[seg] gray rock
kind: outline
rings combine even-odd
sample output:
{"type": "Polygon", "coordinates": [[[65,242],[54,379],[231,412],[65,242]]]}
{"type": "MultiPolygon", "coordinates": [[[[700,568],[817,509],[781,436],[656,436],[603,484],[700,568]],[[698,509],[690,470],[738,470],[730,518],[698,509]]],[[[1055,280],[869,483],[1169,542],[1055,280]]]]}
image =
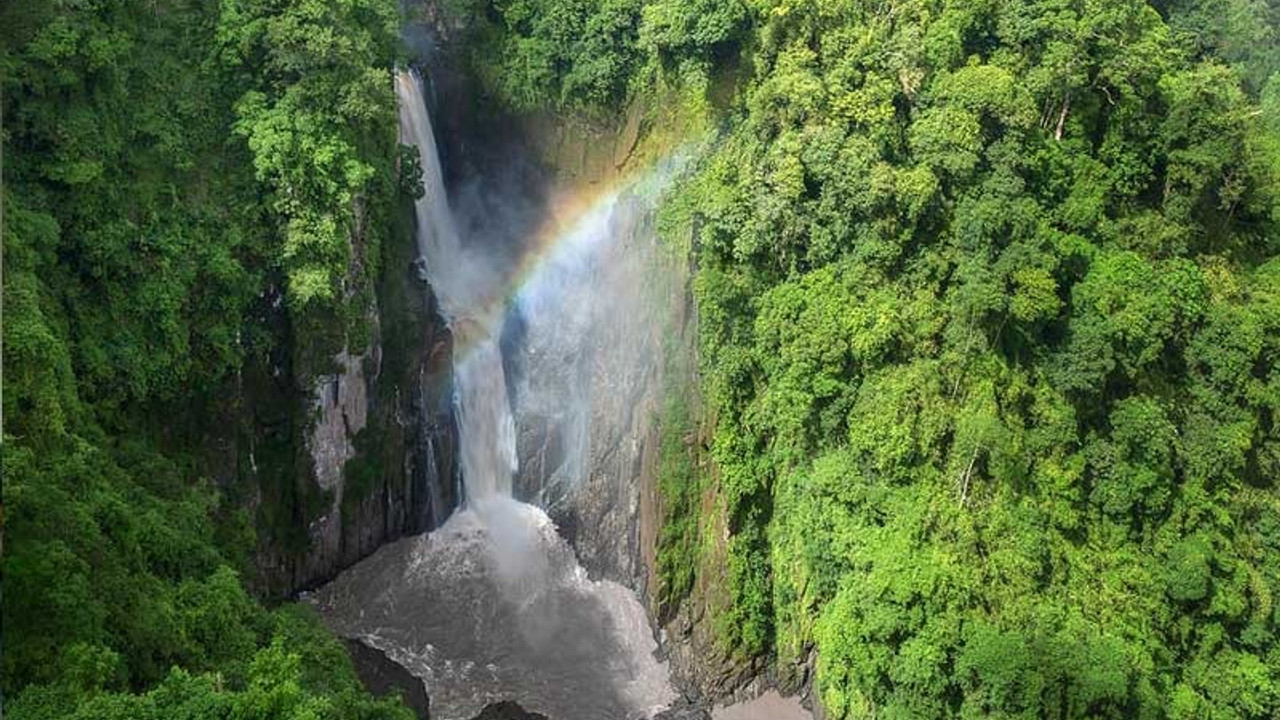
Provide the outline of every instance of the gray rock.
{"type": "Polygon", "coordinates": [[[399,695],[404,703],[411,709],[420,720],[429,720],[429,699],[423,682],[411,674],[407,669],[390,659],[384,652],[355,639],[346,639],[346,644],[351,654],[356,673],[361,682],[370,693],[377,696],[399,695]]]}
{"type": "Polygon", "coordinates": [[[521,706],[512,701],[504,701],[487,705],[473,720],[550,720],[547,716],[542,714],[524,710],[521,706]]]}
{"type": "Polygon", "coordinates": [[[682,705],[667,709],[654,716],[653,720],[711,720],[711,713],[707,708],[695,705],[682,705]]]}

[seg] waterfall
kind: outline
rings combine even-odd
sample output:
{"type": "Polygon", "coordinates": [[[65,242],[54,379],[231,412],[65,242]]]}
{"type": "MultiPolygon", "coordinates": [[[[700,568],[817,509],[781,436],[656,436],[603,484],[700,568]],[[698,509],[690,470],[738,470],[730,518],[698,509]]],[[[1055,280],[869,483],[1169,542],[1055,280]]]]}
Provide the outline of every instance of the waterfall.
{"type": "Polygon", "coordinates": [[[400,141],[418,148],[425,194],[415,202],[418,249],[425,261],[427,275],[454,337],[455,403],[459,416],[462,472],[467,503],[474,505],[495,497],[510,497],[512,477],[518,466],[515,429],[497,337],[502,316],[500,274],[482,254],[466,252],[456,229],[449,206],[433,130],[421,90],[421,80],[411,71],[396,72],[400,141]]]}
{"type": "MultiPolygon", "coordinates": [[[[409,72],[396,73],[401,141],[418,147],[425,193],[416,203],[417,239],[427,274],[454,337],[453,364],[465,506],[436,531],[383,547],[311,597],[337,633],[379,649],[426,684],[433,718],[461,720],[475,716],[487,703],[509,699],[560,720],[619,720],[653,716],[675,699],[666,665],[654,656],[657,647],[643,606],[632,592],[616,582],[591,579],[543,509],[511,498],[517,462],[516,432],[499,339],[510,300],[535,321],[536,342],[515,352],[540,358],[539,369],[553,368],[581,345],[592,299],[562,294],[556,287],[589,285],[602,279],[587,270],[601,262],[598,247],[611,237],[612,196],[557,245],[560,253],[516,283],[477,238],[461,237],[450,211],[430,120],[417,76],[409,72]]],[[[543,392],[547,406],[583,404],[569,392],[543,392]]]]}

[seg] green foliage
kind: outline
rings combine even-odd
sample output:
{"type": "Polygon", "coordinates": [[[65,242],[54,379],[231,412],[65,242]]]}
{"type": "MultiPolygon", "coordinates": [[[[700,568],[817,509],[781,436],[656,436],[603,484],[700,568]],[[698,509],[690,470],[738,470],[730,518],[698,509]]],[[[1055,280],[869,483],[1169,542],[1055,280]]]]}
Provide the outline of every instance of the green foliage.
{"type": "MultiPolygon", "coordinates": [[[[225,7],[184,0],[117,2],[41,0],[0,5],[0,88],[5,96],[4,281],[4,654],[0,677],[8,715],[14,718],[408,718],[405,708],[364,696],[341,647],[310,617],[288,608],[269,613],[249,595],[238,573],[256,545],[246,513],[213,488],[200,430],[184,406],[200,407],[274,337],[252,313],[283,265],[291,283],[320,264],[296,247],[298,235],[277,242],[272,220],[323,219],[303,231],[317,237],[326,260],[348,245],[348,233],[376,240],[378,194],[392,196],[391,180],[372,177],[395,158],[389,69],[395,14],[392,5],[281,2],[225,7]],[[237,46],[255,57],[228,63],[227,37],[235,29],[237,46]],[[264,202],[258,181],[281,193],[264,202]],[[366,227],[355,233],[357,208],[366,227]]],[[[352,261],[344,253],[320,284],[335,289],[352,261]]],[[[355,343],[356,333],[339,321],[336,332],[355,343]]]]}
{"type": "MultiPolygon", "coordinates": [[[[207,23],[183,2],[172,3],[191,23],[155,23],[138,3],[90,2],[71,9],[58,2],[8,4],[3,10],[4,46],[13,50],[4,80],[7,134],[5,252],[10,276],[26,287],[11,293],[29,304],[39,297],[41,315],[67,338],[68,356],[85,398],[105,406],[172,394],[228,371],[240,361],[239,320],[261,279],[249,268],[266,240],[254,224],[256,211],[237,152],[224,152],[222,131],[230,116],[224,91],[208,74],[192,73],[204,61],[199,35],[207,23]],[[23,276],[38,278],[44,286],[37,291],[23,276]]],[[[36,342],[38,331],[31,327],[16,333],[36,342]]]]}
{"type": "Polygon", "coordinates": [[[641,40],[643,45],[659,52],[679,56],[706,55],[739,38],[747,25],[748,15],[746,7],[737,0],[697,0],[693,2],[677,2],[673,0],[661,0],[645,4],[642,13],[641,40]]]}
{"type": "Polygon", "coordinates": [[[375,718],[410,717],[401,705],[371,701],[359,688],[344,649],[302,608],[285,608],[268,615],[246,592],[217,542],[213,514],[218,499],[212,492],[183,478],[181,467],[144,446],[103,451],[78,438],[69,452],[37,454],[8,440],[4,459],[7,519],[4,686],[12,702],[6,709],[13,718],[110,717],[176,717],[190,711],[193,717],[260,717],[375,718]]]}
{"type": "Polygon", "coordinates": [[[661,421],[659,488],[663,505],[660,535],[658,539],[656,561],[659,586],[655,594],[660,614],[669,614],[692,590],[699,558],[699,507],[701,500],[701,485],[697,470],[697,449],[693,442],[696,432],[685,390],[674,387],[668,394],[661,421]]]}
{"type": "Polygon", "coordinates": [[[631,77],[636,73],[641,59],[638,44],[641,0],[606,0],[597,3],[580,0],[519,0],[487,5],[488,12],[475,19],[482,24],[483,41],[477,43],[473,62],[499,98],[518,109],[533,109],[548,104],[558,108],[588,109],[615,106],[625,98],[631,77]]]}
{"type": "Polygon", "coordinates": [[[391,175],[395,107],[387,70],[393,56],[398,16],[392,4],[378,0],[336,3],[319,0],[224,0],[216,31],[219,58],[231,76],[250,86],[235,103],[235,133],[247,140],[258,180],[269,189],[282,234],[281,260],[287,276],[290,300],[299,308],[339,297],[350,265],[372,262],[379,257],[375,247],[354,259],[352,243],[362,240],[355,203],[369,191],[371,181],[381,173],[386,181],[391,175]]]}
{"type": "Polygon", "coordinates": [[[833,717],[1271,717],[1280,711],[1280,657],[1275,652],[1278,546],[1265,538],[1279,523],[1276,411],[1280,395],[1280,309],[1275,302],[1280,230],[1274,42],[1275,13],[1258,2],[1082,3],[915,0],[903,3],[751,3],[748,17],[721,36],[710,9],[703,27],[659,3],[644,8],[641,38],[668,39],[650,52],[697,54],[686,39],[706,30],[753,65],[723,139],[684,183],[664,228],[694,237],[703,387],[714,429],[715,490],[729,515],[728,608],[718,620],[723,638],[743,655],[777,653],[780,669],[818,652],[817,684],[833,717]]]}
{"type": "Polygon", "coordinates": [[[319,629],[316,618],[285,608],[272,616],[272,640],[252,654],[244,680],[231,680],[217,672],[195,674],[175,666],[162,681],[144,693],[96,692],[97,688],[70,677],[63,684],[30,688],[8,707],[12,717],[34,720],[119,718],[123,720],[186,718],[193,720],[411,720],[413,713],[395,700],[374,700],[363,693],[343,646],[319,629]]]}
{"type": "MultiPolygon", "coordinates": [[[[619,114],[632,94],[650,78],[667,71],[691,86],[706,81],[706,68],[730,60],[736,53],[736,42],[745,36],[751,18],[746,4],[738,0],[698,0],[692,3],[673,0],[514,0],[510,2],[487,2],[471,12],[466,23],[475,25],[478,39],[473,42],[472,64],[497,100],[519,110],[549,109],[599,115],[619,114]]],[[[455,7],[453,14],[466,12],[455,7]]]]}
{"type": "Polygon", "coordinates": [[[1265,0],[1172,0],[1166,3],[1171,27],[1181,34],[1180,40],[1191,52],[1215,54],[1235,70],[1248,90],[1258,91],[1273,73],[1280,71],[1280,9],[1265,0]]]}

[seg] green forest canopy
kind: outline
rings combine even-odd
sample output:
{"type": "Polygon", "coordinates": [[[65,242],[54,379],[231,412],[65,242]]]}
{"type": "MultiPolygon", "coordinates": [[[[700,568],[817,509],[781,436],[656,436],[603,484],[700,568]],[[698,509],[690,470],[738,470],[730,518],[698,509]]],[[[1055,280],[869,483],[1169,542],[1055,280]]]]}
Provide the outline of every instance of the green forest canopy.
{"type": "Polygon", "coordinates": [[[394,187],[395,110],[390,71],[396,57],[397,10],[385,0],[66,1],[28,0],[0,4],[0,88],[4,97],[4,483],[5,527],[2,689],[10,718],[237,718],[407,720],[413,715],[397,701],[372,700],[359,685],[346,652],[304,607],[267,610],[248,594],[239,576],[254,548],[253,523],[207,482],[196,413],[251,355],[264,355],[280,338],[250,318],[255,306],[284,293],[297,332],[306,333],[308,318],[341,317],[360,304],[375,257],[376,228],[354,241],[356,205],[376,209],[394,187]]]}
{"type": "MultiPolygon", "coordinates": [[[[667,204],[668,238],[694,251],[703,388],[714,430],[711,482],[729,519],[730,605],[720,622],[722,642],[741,655],[772,654],[784,669],[816,652],[820,697],[831,717],[926,718],[959,717],[1272,718],[1280,707],[1280,288],[1280,11],[1263,0],[845,0],[712,2],[527,0],[502,5],[494,21],[491,84],[516,107],[534,104],[548,85],[556,107],[601,112],[657,83],[733,88],[719,141],[667,204]]],[[[689,591],[699,523],[677,515],[668,521],[659,555],[667,599],[689,591]]],[[[667,500],[687,515],[703,506],[665,476],[667,500]]],[[[689,463],[667,462],[665,472],[688,477],[689,463]]]]}

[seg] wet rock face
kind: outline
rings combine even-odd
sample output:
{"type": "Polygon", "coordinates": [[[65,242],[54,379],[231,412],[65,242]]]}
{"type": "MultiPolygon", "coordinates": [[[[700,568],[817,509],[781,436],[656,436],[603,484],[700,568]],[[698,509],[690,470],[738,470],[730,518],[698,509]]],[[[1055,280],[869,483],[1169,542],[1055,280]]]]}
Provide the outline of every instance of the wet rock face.
{"type": "MultiPolygon", "coordinates": [[[[310,587],[330,578],[394,539],[440,527],[458,504],[456,474],[457,437],[452,400],[451,335],[436,310],[430,288],[419,279],[411,262],[387,269],[402,276],[380,281],[376,343],[364,355],[351,358],[345,351],[337,357],[340,373],[317,380],[313,431],[306,445],[316,481],[329,503],[322,516],[308,525],[309,546],[295,568],[294,588],[310,587]]],[[[412,237],[397,241],[417,249],[412,237]]]]}
{"type": "Polygon", "coordinates": [[[310,461],[310,471],[321,491],[333,499],[325,513],[310,523],[308,530],[312,543],[297,572],[303,583],[312,575],[322,575],[343,561],[344,543],[342,508],[345,494],[344,469],[347,462],[356,456],[355,437],[367,426],[369,414],[369,388],[376,378],[366,378],[364,371],[366,364],[376,367],[380,349],[375,345],[364,353],[352,355],[345,348],[333,359],[338,372],[316,378],[312,385],[310,411],[313,421],[304,446],[310,461]]]}
{"type": "Polygon", "coordinates": [[[643,594],[646,577],[640,541],[643,474],[656,465],[657,446],[656,423],[661,397],[661,336],[669,304],[647,280],[655,270],[655,241],[651,203],[631,194],[618,198],[600,221],[590,260],[563,270],[547,270],[564,274],[562,286],[554,287],[549,297],[522,298],[519,306],[520,342],[511,344],[509,368],[516,378],[514,404],[518,431],[519,471],[515,485],[521,498],[547,509],[591,576],[609,578],[643,594]]]}
{"type": "Polygon", "coordinates": [[[354,437],[367,425],[369,406],[368,391],[370,382],[364,377],[364,366],[367,360],[376,367],[379,349],[376,345],[364,353],[353,355],[344,348],[334,359],[339,372],[317,378],[311,391],[313,410],[316,418],[307,441],[307,449],[312,461],[316,482],[324,490],[340,494],[342,490],[342,469],[347,460],[355,456],[354,437]]]}
{"type": "Polygon", "coordinates": [[[383,243],[382,269],[368,314],[372,338],[361,353],[343,347],[323,361],[319,370],[300,368],[306,349],[292,336],[282,303],[270,304],[264,313],[277,316],[280,349],[264,364],[249,366],[237,386],[229,421],[235,427],[234,438],[216,437],[217,442],[239,455],[237,476],[223,481],[228,487],[236,483],[256,521],[259,540],[256,586],[265,596],[282,597],[319,585],[392,540],[440,526],[458,505],[457,434],[452,401],[452,337],[416,267],[417,249],[410,221],[383,243]]]}

